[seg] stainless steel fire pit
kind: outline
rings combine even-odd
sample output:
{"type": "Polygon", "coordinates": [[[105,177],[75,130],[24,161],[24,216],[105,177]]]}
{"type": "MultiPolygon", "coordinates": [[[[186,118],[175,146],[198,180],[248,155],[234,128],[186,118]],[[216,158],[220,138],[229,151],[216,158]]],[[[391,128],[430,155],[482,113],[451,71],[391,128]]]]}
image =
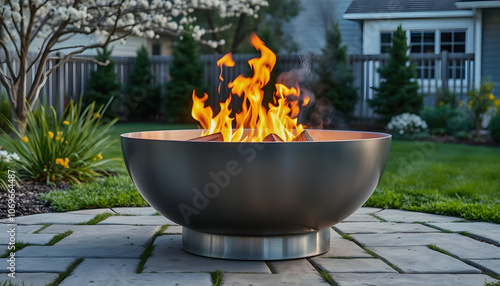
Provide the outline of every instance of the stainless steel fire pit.
{"type": "Polygon", "coordinates": [[[178,130],[129,133],[121,135],[123,153],[128,170],[139,191],[148,203],[164,216],[183,226],[183,247],[186,251],[203,256],[232,259],[259,260],[289,259],[317,255],[329,250],[330,226],[343,220],[357,210],[372,194],[382,174],[390,152],[391,136],[383,133],[320,130],[309,130],[315,142],[274,142],[252,143],[186,141],[200,135],[202,130],[178,130]]]}

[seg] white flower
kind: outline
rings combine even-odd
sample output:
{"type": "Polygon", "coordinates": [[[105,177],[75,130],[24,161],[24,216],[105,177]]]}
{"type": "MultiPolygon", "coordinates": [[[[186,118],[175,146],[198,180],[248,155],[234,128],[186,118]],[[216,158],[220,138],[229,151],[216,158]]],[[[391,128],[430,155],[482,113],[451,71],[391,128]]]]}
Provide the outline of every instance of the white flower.
{"type": "Polygon", "coordinates": [[[12,11],[11,16],[15,23],[16,22],[20,22],[22,18],[20,13],[18,12],[13,12],[12,11]]]}
{"type": "Polygon", "coordinates": [[[18,154],[16,153],[12,153],[11,158],[15,159],[16,160],[20,160],[20,158],[18,154]]]}
{"type": "Polygon", "coordinates": [[[12,11],[16,12],[20,11],[20,7],[19,3],[14,2],[13,4],[12,2],[11,9],[12,11]]]}

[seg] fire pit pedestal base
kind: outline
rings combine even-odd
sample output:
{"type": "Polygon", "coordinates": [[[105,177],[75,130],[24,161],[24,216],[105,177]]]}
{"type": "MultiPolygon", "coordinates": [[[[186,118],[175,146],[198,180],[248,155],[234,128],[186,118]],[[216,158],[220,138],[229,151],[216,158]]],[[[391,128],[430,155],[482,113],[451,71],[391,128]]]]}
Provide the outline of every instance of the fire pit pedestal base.
{"type": "Polygon", "coordinates": [[[216,258],[243,260],[276,260],[291,259],[307,257],[318,255],[327,252],[330,246],[330,228],[305,234],[298,234],[278,236],[235,236],[204,233],[183,227],[183,247],[185,251],[198,255],[216,258]]]}

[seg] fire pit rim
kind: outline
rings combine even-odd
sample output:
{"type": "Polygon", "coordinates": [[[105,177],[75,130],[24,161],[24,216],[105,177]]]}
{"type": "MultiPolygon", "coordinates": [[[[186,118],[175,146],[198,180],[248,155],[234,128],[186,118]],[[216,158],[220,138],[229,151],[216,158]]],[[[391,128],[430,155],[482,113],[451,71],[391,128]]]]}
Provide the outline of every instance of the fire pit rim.
{"type": "Polygon", "coordinates": [[[222,143],[229,144],[248,143],[271,144],[284,144],[282,143],[290,144],[313,143],[327,143],[356,141],[377,140],[384,140],[392,137],[392,135],[387,133],[382,132],[366,131],[344,130],[311,129],[305,129],[314,133],[317,132],[324,132],[357,133],[370,134],[377,135],[377,137],[361,138],[344,139],[326,140],[304,141],[281,142],[277,141],[251,142],[238,142],[216,141],[193,141],[177,139],[156,139],[140,137],[133,136],[143,133],[180,132],[204,131],[202,129],[179,129],[175,130],[157,130],[147,131],[129,132],[120,134],[120,137],[130,139],[138,140],[161,141],[159,142],[168,141],[173,142],[200,143],[206,144],[208,143],[217,144],[222,143]]]}

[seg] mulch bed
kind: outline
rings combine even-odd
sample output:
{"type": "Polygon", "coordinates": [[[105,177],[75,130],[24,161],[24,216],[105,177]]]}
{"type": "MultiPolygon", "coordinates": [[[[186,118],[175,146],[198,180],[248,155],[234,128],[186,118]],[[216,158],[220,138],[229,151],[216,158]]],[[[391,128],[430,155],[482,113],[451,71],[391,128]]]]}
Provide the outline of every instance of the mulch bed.
{"type": "MultiPolygon", "coordinates": [[[[15,216],[29,215],[32,214],[54,212],[54,210],[48,205],[42,202],[37,199],[39,196],[52,190],[64,190],[69,189],[71,185],[68,183],[57,183],[55,187],[49,186],[43,183],[35,182],[22,184],[21,186],[15,188],[15,199],[16,203],[15,212],[15,216]]],[[[0,218],[8,218],[8,193],[4,191],[0,191],[0,212],[0,218]]]]}

